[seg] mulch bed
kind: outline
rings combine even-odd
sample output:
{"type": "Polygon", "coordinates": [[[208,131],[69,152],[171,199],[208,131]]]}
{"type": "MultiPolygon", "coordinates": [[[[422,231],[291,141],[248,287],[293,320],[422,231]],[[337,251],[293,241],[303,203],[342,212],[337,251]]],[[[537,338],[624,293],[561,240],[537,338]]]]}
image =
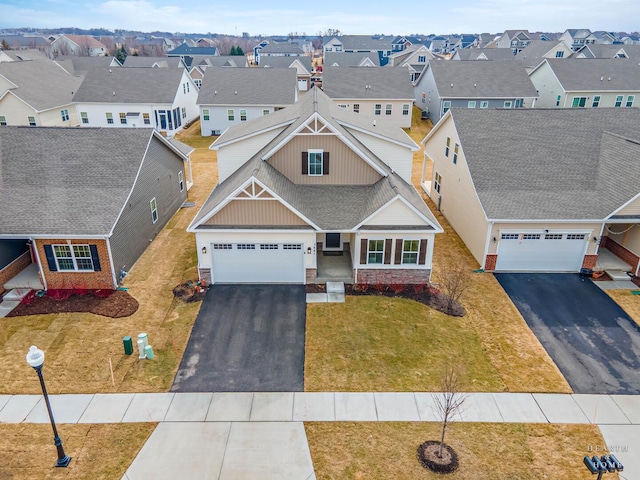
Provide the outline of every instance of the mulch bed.
{"type": "Polygon", "coordinates": [[[91,313],[111,318],[120,318],[129,316],[135,313],[140,305],[127,291],[113,290],[104,290],[90,291],[83,293],[70,293],[72,292],[56,291],[47,291],[43,296],[39,296],[33,291],[24,298],[20,304],[6,316],[10,317],[59,313],[91,313]]]}
{"type": "Polygon", "coordinates": [[[434,472],[444,474],[451,473],[457,469],[459,465],[457,454],[455,452],[450,446],[443,444],[442,456],[440,458],[438,454],[440,447],[440,442],[436,441],[427,441],[420,445],[417,450],[417,457],[422,466],[434,472]]]}

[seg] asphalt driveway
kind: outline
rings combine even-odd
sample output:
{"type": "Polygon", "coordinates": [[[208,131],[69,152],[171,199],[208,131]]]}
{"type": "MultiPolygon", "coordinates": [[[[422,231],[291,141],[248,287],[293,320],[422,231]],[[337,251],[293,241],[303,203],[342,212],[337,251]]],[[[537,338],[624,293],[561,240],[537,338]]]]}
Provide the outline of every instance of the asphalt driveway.
{"type": "Polygon", "coordinates": [[[304,354],[306,310],[306,296],[304,285],[214,285],[207,293],[195,323],[184,355],[171,390],[175,392],[280,392],[303,391],[304,354]]]}
{"type": "Polygon", "coordinates": [[[583,279],[579,274],[532,274],[506,273],[495,275],[545,349],[552,358],[576,393],[595,394],[640,394],[640,327],[607,295],[588,279],[583,279]]]}

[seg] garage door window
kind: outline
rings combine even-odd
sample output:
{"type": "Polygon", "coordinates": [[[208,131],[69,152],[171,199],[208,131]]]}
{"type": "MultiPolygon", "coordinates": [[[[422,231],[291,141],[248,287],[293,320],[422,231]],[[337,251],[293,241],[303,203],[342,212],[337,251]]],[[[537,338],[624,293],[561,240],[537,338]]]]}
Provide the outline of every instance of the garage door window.
{"type": "Polygon", "coordinates": [[[562,234],[545,234],[545,240],[561,240],[563,236],[562,234]]]}
{"type": "Polygon", "coordinates": [[[520,235],[521,234],[515,233],[504,233],[502,234],[501,235],[501,239],[505,240],[509,240],[510,239],[515,240],[519,239],[520,235]]]}
{"type": "Polygon", "coordinates": [[[276,250],[278,249],[278,245],[276,244],[260,244],[260,249],[263,250],[276,250]]]}
{"type": "Polygon", "coordinates": [[[213,247],[216,250],[230,250],[232,249],[232,245],[230,244],[214,244],[213,247]]]}
{"type": "Polygon", "coordinates": [[[238,244],[237,247],[238,250],[255,250],[255,244],[238,244]]]}
{"type": "Polygon", "coordinates": [[[541,234],[523,234],[523,240],[538,240],[541,238],[541,234]]]}
{"type": "Polygon", "coordinates": [[[283,249],[286,250],[301,250],[302,246],[299,244],[283,244],[283,249]]]}
{"type": "Polygon", "coordinates": [[[567,234],[567,240],[584,240],[585,238],[585,234],[567,234]]]}

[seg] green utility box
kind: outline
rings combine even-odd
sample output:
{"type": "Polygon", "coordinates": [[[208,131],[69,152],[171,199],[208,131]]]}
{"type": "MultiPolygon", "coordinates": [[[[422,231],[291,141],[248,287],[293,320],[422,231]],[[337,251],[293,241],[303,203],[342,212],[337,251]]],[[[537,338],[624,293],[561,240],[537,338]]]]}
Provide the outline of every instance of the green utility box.
{"type": "Polygon", "coordinates": [[[131,355],[133,352],[133,347],[132,338],[129,336],[124,336],[123,338],[124,352],[126,355],[131,355]]]}

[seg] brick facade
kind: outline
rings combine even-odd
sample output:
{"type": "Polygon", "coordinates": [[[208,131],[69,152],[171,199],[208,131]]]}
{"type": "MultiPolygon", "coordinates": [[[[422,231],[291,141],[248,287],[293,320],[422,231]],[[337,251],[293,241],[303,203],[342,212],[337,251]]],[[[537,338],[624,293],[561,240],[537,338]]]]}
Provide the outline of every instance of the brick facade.
{"type": "Polygon", "coordinates": [[[316,280],[317,274],[317,269],[314,269],[309,268],[305,269],[305,284],[314,284],[316,280]]]}
{"type": "Polygon", "coordinates": [[[494,254],[491,254],[486,256],[484,270],[487,271],[494,271],[496,266],[498,256],[494,254]]]}
{"type": "Polygon", "coordinates": [[[640,262],[640,256],[632,252],[609,237],[603,237],[604,242],[601,242],[601,247],[603,246],[609,250],[628,264],[631,265],[633,271],[635,272],[638,267],[638,263],[640,262]]]}
{"type": "Polygon", "coordinates": [[[211,285],[212,280],[211,269],[209,268],[199,268],[199,278],[204,281],[205,285],[211,285]]]}
{"type": "Polygon", "coordinates": [[[597,261],[598,255],[585,255],[583,261],[582,268],[590,269],[594,270],[597,261]]]}
{"type": "Polygon", "coordinates": [[[92,245],[96,245],[100,264],[100,271],[85,272],[79,271],[51,271],[48,264],[44,245],[54,245],[67,244],[67,239],[36,239],[35,244],[41,266],[41,273],[44,277],[47,289],[69,289],[73,288],[82,289],[114,289],[117,287],[114,283],[106,240],[102,239],[78,239],[70,240],[70,244],[92,245]]]}
{"type": "Polygon", "coordinates": [[[361,284],[384,284],[388,285],[399,284],[425,284],[429,282],[430,274],[430,269],[357,269],[357,276],[354,269],[354,278],[356,278],[356,283],[361,284]]]}
{"type": "Polygon", "coordinates": [[[4,284],[13,278],[24,269],[32,263],[30,251],[27,251],[21,255],[16,259],[0,271],[0,294],[4,293],[5,289],[3,287],[4,284]]]}

